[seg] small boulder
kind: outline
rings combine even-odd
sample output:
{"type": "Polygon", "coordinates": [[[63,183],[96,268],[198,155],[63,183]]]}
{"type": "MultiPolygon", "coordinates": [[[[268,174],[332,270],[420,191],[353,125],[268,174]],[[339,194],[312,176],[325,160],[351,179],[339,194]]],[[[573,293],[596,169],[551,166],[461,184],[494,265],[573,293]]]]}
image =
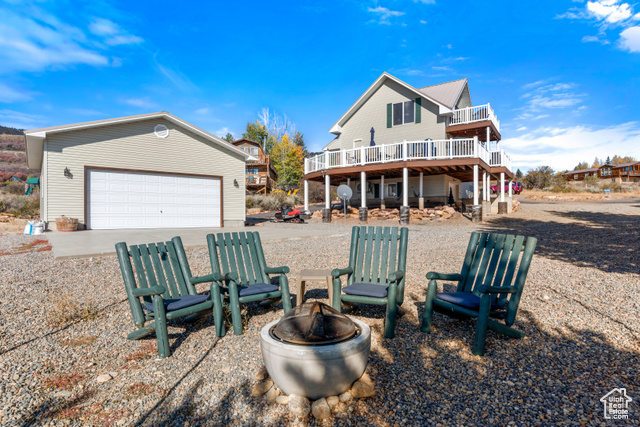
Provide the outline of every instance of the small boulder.
{"type": "Polygon", "coordinates": [[[257,383],[253,386],[251,394],[255,397],[264,395],[267,391],[272,388],[273,384],[274,383],[270,380],[264,380],[266,381],[261,381],[257,383]]]}
{"type": "Polygon", "coordinates": [[[340,402],[347,403],[349,403],[353,398],[352,394],[348,391],[343,393],[339,396],[340,402]]]}
{"type": "Polygon", "coordinates": [[[268,373],[265,367],[263,365],[256,373],[254,377],[257,381],[261,381],[267,379],[268,377],[268,373]]]}
{"type": "Polygon", "coordinates": [[[292,414],[298,417],[304,418],[309,414],[311,410],[311,406],[309,400],[305,397],[293,394],[289,396],[289,409],[292,414]]]}
{"type": "Polygon", "coordinates": [[[283,395],[281,395],[276,398],[276,403],[280,405],[288,405],[289,403],[289,396],[283,395]]]}
{"type": "Polygon", "coordinates": [[[66,390],[56,392],[53,396],[56,398],[67,398],[71,396],[72,394],[71,392],[66,390]]]}
{"type": "Polygon", "coordinates": [[[329,396],[331,397],[327,397],[326,400],[330,407],[332,408],[340,402],[340,400],[338,396],[329,396]]]}
{"type": "Polygon", "coordinates": [[[350,391],[351,395],[355,398],[362,398],[375,396],[375,389],[373,383],[368,383],[364,381],[358,380],[353,385],[350,391]]]}
{"type": "Polygon", "coordinates": [[[311,407],[313,416],[317,419],[326,419],[331,417],[331,411],[330,407],[325,398],[320,398],[322,399],[317,400],[313,403],[311,407]]]}
{"type": "Polygon", "coordinates": [[[103,383],[111,380],[112,378],[113,377],[109,374],[101,374],[96,378],[96,382],[101,383],[103,383]]]}
{"type": "Polygon", "coordinates": [[[268,390],[264,396],[265,400],[268,404],[271,404],[275,403],[280,394],[280,391],[275,387],[273,387],[268,390]]]}

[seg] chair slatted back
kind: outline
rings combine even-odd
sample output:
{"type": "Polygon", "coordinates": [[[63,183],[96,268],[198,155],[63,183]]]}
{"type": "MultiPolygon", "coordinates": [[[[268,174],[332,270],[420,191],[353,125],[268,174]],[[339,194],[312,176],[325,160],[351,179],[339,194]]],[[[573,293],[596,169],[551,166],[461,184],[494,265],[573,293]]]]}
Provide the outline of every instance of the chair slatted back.
{"type": "Polygon", "coordinates": [[[207,235],[207,239],[213,272],[222,274],[231,273],[237,273],[241,285],[249,285],[259,283],[270,283],[268,275],[264,272],[266,265],[260,237],[258,232],[236,232],[232,233],[218,233],[217,235],[211,234],[207,235]]]}
{"type": "Polygon", "coordinates": [[[515,319],[515,315],[533,254],[538,239],[530,237],[525,240],[524,236],[472,232],[461,273],[463,280],[459,283],[457,291],[471,292],[478,295],[480,286],[508,287],[517,286],[519,291],[515,294],[500,294],[494,296],[494,301],[500,305],[509,302],[507,309],[507,317],[515,319]]]}
{"type": "MultiPolygon", "coordinates": [[[[128,297],[134,318],[134,322],[138,323],[145,318],[140,303],[139,298],[132,295],[133,288],[146,288],[158,285],[165,287],[166,292],[161,296],[166,299],[187,295],[197,295],[196,289],[188,280],[190,276],[185,276],[185,267],[188,272],[188,265],[179,261],[179,257],[184,257],[184,250],[178,237],[172,241],[135,245],[130,246],[128,250],[125,243],[116,243],[116,249],[127,292],[128,297]],[[177,238],[179,247],[177,252],[175,242],[177,238]]],[[[142,297],[146,303],[151,303],[151,297],[142,297]]]]}
{"type": "MultiPolygon", "coordinates": [[[[408,230],[405,226],[399,230],[398,227],[375,227],[357,226],[352,229],[350,260],[349,266],[353,268],[354,273],[349,275],[347,284],[359,283],[386,284],[388,275],[398,270],[405,271],[407,251],[408,230]]],[[[400,282],[400,289],[404,288],[404,277],[400,282]]]]}

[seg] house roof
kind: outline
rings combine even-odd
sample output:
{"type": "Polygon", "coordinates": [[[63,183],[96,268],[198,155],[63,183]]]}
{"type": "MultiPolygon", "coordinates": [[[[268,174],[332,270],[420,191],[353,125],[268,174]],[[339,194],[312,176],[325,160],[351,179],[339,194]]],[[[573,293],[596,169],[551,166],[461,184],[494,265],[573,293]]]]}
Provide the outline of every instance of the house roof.
{"type": "Polygon", "coordinates": [[[457,103],[465,87],[468,83],[467,79],[463,78],[458,80],[447,82],[418,89],[422,93],[438,101],[452,110],[457,103]]]}
{"type": "Polygon", "coordinates": [[[613,165],[614,168],[618,168],[632,166],[640,163],[640,162],[631,162],[629,163],[625,163],[621,164],[613,165]]]}
{"type": "Polygon", "coordinates": [[[578,170],[570,171],[563,173],[563,175],[569,175],[581,173],[591,172],[595,172],[600,169],[597,167],[595,168],[591,168],[578,170]]]}
{"type": "Polygon", "coordinates": [[[222,139],[211,134],[165,111],[160,112],[130,116],[65,125],[23,131],[26,140],[25,149],[27,156],[27,166],[31,169],[39,169],[42,161],[43,147],[43,143],[49,134],[75,131],[84,129],[132,122],[157,118],[165,119],[181,127],[199,135],[219,146],[230,151],[241,155],[247,160],[253,160],[254,158],[244,151],[236,147],[222,139]]]}
{"type": "Polygon", "coordinates": [[[321,149],[324,151],[331,151],[340,149],[340,140],[338,136],[331,141],[324,147],[321,149]]]}
{"type": "Polygon", "coordinates": [[[29,184],[39,184],[39,178],[37,177],[31,177],[27,179],[26,183],[29,184]]]}
{"type": "Polygon", "coordinates": [[[243,138],[242,139],[236,140],[231,143],[231,144],[235,145],[239,145],[241,143],[251,143],[256,145],[260,147],[262,146],[261,143],[249,139],[243,138]]]}
{"type": "Polygon", "coordinates": [[[371,85],[331,128],[329,132],[338,135],[341,133],[341,127],[370,97],[379,88],[389,79],[411,91],[417,95],[430,101],[439,107],[439,114],[448,114],[453,113],[451,109],[429,95],[421,91],[386,72],[383,72],[381,76],[371,85]]]}

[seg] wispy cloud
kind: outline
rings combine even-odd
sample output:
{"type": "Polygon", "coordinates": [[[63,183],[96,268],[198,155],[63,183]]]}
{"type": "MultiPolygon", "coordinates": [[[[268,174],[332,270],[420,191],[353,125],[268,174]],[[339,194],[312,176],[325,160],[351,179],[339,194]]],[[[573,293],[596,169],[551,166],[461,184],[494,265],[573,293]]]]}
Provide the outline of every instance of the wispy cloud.
{"type": "Polygon", "coordinates": [[[195,112],[200,115],[205,115],[209,113],[210,109],[207,107],[202,107],[204,108],[197,109],[195,112]]]}
{"type": "Polygon", "coordinates": [[[109,46],[123,44],[140,43],[142,39],[126,32],[109,20],[97,20],[92,23],[88,33],[79,27],[65,22],[35,5],[19,3],[8,7],[0,8],[0,63],[4,64],[0,68],[0,72],[5,74],[21,71],[38,71],[49,68],[58,69],[80,64],[95,66],[107,66],[113,64],[106,52],[109,46]]]}
{"type": "Polygon", "coordinates": [[[587,36],[583,36],[582,41],[583,43],[596,42],[605,45],[610,44],[610,41],[599,36],[593,36],[585,35],[587,36]]]}
{"type": "Polygon", "coordinates": [[[0,102],[7,103],[21,102],[31,100],[33,93],[28,91],[12,87],[6,84],[0,83],[0,102]]]}
{"type": "Polygon", "coordinates": [[[228,127],[223,127],[213,132],[213,134],[219,136],[220,138],[224,138],[227,134],[227,133],[231,133],[234,137],[235,139],[235,133],[231,131],[228,127]]]}
{"type": "Polygon", "coordinates": [[[0,110],[0,121],[3,125],[13,127],[20,129],[34,129],[46,125],[44,116],[29,114],[8,109],[0,110]]]}
{"type": "Polygon", "coordinates": [[[106,114],[100,111],[91,109],[77,108],[70,108],[72,109],[67,110],[73,114],[81,116],[91,116],[95,117],[106,116],[106,114]]]}
{"type": "Polygon", "coordinates": [[[373,21],[379,24],[386,25],[391,25],[390,19],[395,17],[399,17],[406,14],[404,12],[398,11],[394,11],[382,6],[378,6],[374,8],[369,7],[367,8],[368,12],[372,13],[376,15],[378,19],[373,21]]]}
{"type": "Polygon", "coordinates": [[[504,139],[501,143],[506,148],[513,153],[515,167],[525,168],[548,165],[557,170],[572,169],[581,160],[590,160],[596,157],[606,157],[615,154],[640,158],[640,122],[630,122],[603,128],[596,128],[588,126],[577,126],[564,128],[552,127],[541,127],[516,137],[504,139]]]}
{"type": "Polygon", "coordinates": [[[433,66],[431,67],[433,70],[444,71],[451,71],[451,68],[447,66],[433,66]]]}
{"type": "Polygon", "coordinates": [[[576,91],[577,85],[574,83],[568,83],[564,82],[558,83],[549,83],[549,80],[540,80],[522,86],[522,88],[529,91],[521,95],[520,99],[526,99],[526,105],[522,109],[526,112],[517,117],[517,119],[524,120],[538,120],[547,116],[533,113],[539,112],[548,109],[558,109],[571,107],[576,105],[582,103],[586,95],[576,91]]]}
{"type": "Polygon", "coordinates": [[[434,4],[437,2],[434,0],[414,0],[414,3],[430,4],[434,4]]]}
{"type": "Polygon", "coordinates": [[[156,103],[145,98],[128,98],[130,99],[125,99],[120,102],[122,102],[129,105],[141,108],[149,109],[152,108],[157,108],[158,106],[156,103]]]}
{"type": "Polygon", "coordinates": [[[192,91],[198,88],[184,73],[182,73],[179,69],[165,65],[160,63],[158,59],[158,54],[155,54],[153,59],[155,68],[166,78],[173,83],[176,87],[182,91],[192,91]]]}

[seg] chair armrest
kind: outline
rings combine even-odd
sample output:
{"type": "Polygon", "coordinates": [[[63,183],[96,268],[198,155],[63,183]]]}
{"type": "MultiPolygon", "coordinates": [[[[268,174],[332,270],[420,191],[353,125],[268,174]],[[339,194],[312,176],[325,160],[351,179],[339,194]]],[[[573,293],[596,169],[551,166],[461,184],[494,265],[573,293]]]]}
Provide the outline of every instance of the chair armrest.
{"type": "Polygon", "coordinates": [[[428,272],[426,276],[427,279],[432,280],[441,280],[454,281],[458,281],[458,282],[462,280],[462,275],[458,274],[448,274],[433,272],[428,272]]]}
{"type": "Polygon", "coordinates": [[[506,293],[511,294],[518,292],[518,288],[514,286],[504,287],[486,286],[482,286],[478,288],[479,293],[490,294],[502,294],[506,293]]]}
{"type": "Polygon", "coordinates": [[[399,270],[389,274],[387,281],[388,279],[388,282],[394,282],[400,279],[404,276],[404,272],[399,270]]]}
{"type": "MultiPolygon", "coordinates": [[[[223,274],[219,273],[214,273],[210,274],[212,281],[224,281],[231,280],[236,281],[238,280],[238,276],[235,272],[231,272],[223,274]]],[[[205,277],[207,276],[202,276],[205,277]]]]}
{"type": "Polygon", "coordinates": [[[287,274],[290,272],[290,268],[286,266],[281,266],[279,267],[265,267],[264,271],[265,271],[266,274],[287,274]]]}
{"type": "Polygon", "coordinates": [[[166,292],[166,288],[160,285],[156,285],[148,288],[140,288],[134,289],[132,290],[132,294],[136,297],[151,296],[156,295],[160,295],[166,292]]]}
{"type": "Polygon", "coordinates": [[[206,282],[210,282],[214,280],[213,275],[214,274],[207,274],[209,275],[202,276],[198,276],[189,278],[189,282],[192,284],[196,284],[206,282]]]}
{"type": "Polygon", "coordinates": [[[331,275],[334,277],[338,277],[347,274],[353,273],[353,268],[351,267],[346,267],[348,268],[340,269],[336,269],[332,270],[331,275]]]}

